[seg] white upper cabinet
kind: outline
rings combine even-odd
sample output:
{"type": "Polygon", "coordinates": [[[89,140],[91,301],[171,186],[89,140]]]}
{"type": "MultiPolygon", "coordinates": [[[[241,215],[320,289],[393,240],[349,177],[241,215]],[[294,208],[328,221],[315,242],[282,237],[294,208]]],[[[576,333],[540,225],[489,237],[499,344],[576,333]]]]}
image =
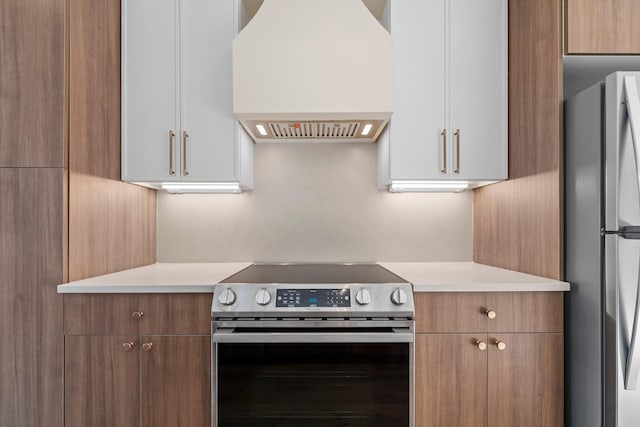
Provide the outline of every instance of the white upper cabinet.
{"type": "Polygon", "coordinates": [[[232,78],[232,41],[238,30],[240,0],[123,0],[122,67],[123,118],[122,169],[123,180],[159,188],[165,183],[236,183],[244,189],[252,188],[252,158],[253,144],[233,115],[232,78]]]}
{"type": "Polygon", "coordinates": [[[174,170],[180,159],[176,149],[175,134],[179,132],[179,73],[177,35],[178,31],[177,11],[178,3],[174,0],[129,0],[123,2],[123,24],[122,127],[123,131],[122,158],[123,180],[151,180],[166,181],[179,180],[179,175],[170,173],[171,162],[174,170]]]}
{"type": "Polygon", "coordinates": [[[470,181],[470,186],[507,178],[507,63],[507,0],[388,0],[387,18],[392,38],[394,111],[388,128],[379,141],[379,186],[384,187],[395,181],[438,181],[461,180],[470,181]]]}
{"type": "Polygon", "coordinates": [[[393,114],[389,126],[392,154],[390,158],[393,179],[436,179],[442,177],[444,150],[441,134],[447,126],[446,90],[445,11],[445,0],[428,1],[420,0],[389,0],[391,22],[393,79],[393,114]]]}
{"type": "Polygon", "coordinates": [[[507,124],[508,104],[507,92],[508,80],[508,68],[507,45],[508,36],[506,0],[450,0],[450,129],[453,144],[451,162],[452,178],[468,180],[499,180],[507,178],[508,148],[507,124]]]}

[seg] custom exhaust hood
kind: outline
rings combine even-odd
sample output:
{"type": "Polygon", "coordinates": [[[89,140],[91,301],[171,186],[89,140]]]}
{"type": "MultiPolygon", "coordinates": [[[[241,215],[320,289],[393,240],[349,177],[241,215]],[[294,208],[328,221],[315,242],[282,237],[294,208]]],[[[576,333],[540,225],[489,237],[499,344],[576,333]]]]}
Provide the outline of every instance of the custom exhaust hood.
{"type": "Polygon", "coordinates": [[[389,33],[371,13],[361,0],[265,0],[251,21],[238,33],[233,42],[233,78],[234,112],[242,125],[256,142],[374,142],[385,127],[392,113],[391,44],[389,33]]]}

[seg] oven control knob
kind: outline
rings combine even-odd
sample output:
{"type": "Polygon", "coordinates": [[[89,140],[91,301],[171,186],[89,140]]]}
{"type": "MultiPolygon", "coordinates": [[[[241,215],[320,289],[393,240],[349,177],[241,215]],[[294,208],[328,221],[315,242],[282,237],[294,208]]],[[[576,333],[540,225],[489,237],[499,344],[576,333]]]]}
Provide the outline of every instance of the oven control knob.
{"type": "Polygon", "coordinates": [[[371,301],[371,293],[366,289],[360,289],[356,294],[355,298],[357,303],[361,305],[367,305],[372,302],[371,301]]]}
{"type": "Polygon", "coordinates": [[[236,300],[236,295],[232,289],[231,288],[227,288],[221,292],[218,297],[218,301],[223,305],[232,305],[236,300]]]}
{"type": "Polygon", "coordinates": [[[271,296],[268,290],[264,288],[257,291],[256,296],[256,303],[263,306],[268,304],[271,300],[271,296]]]}
{"type": "Polygon", "coordinates": [[[395,288],[397,289],[394,289],[391,295],[391,301],[396,305],[402,305],[406,303],[407,303],[408,299],[407,295],[405,291],[399,288],[395,288]]]}

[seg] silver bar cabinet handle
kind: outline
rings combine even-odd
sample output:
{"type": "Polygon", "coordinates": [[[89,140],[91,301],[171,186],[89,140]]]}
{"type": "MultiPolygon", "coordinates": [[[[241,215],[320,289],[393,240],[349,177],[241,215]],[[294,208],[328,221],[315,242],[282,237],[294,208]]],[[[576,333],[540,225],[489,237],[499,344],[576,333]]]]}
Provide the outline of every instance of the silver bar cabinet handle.
{"type": "Polygon", "coordinates": [[[189,176],[189,172],[187,168],[187,141],[189,137],[189,135],[187,131],[183,131],[183,175],[187,176],[188,174],[189,176]]]}
{"type": "Polygon", "coordinates": [[[461,134],[460,129],[457,129],[455,133],[456,139],[456,166],[454,172],[454,173],[459,174],[460,172],[460,144],[461,134]]]}
{"type": "Polygon", "coordinates": [[[175,132],[171,129],[169,132],[169,167],[170,175],[175,175],[174,162],[173,157],[173,144],[175,136],[175,132]]]}
{"type": "Polygon", "coordinates": [[[446,174],[447,172],[447,133],[446,129],[443,129],[441,133],[442,138],[443,150],[443,165],[441,169],[441,173],[446,174]]]}

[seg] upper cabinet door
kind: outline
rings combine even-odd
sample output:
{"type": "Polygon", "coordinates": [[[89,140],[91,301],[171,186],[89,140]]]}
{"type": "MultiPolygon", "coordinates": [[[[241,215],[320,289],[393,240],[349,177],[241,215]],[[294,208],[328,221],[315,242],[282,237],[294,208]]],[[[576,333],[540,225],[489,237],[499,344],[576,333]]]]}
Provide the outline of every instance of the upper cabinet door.
{"type": "Polygon", "coordinates": [[[450,5],[450,83],[452,151],[450,168],[453,172],[452,177],[469,180],[507,179],[507,87],[508,83],[507,46],[507,0],[451,0],[450,5]]]}
{"type": "Polygon", "coordinates": [[[184,181],[224,181],[233,180],[236,176],[236,129],[233,114],[232,77],[232,41],[236,33],[236,13],[234,0],[181,0],[181,52],[182,94],[181,98],[182,118],[181,148],[184,161],[180,172],[184,181]]]}
{"type": "Polygon", "coordinates": [[[445,158],[448,154],[443,133],[446,127],[446,90],[447,86],[445,44],[445,0],[428,1],[420,0],[389,1],[391,21],[393,77],[393,113],[390,124],[390,179],[441,179],[447,177],[448,171],[445,166],[445,158]]]}
{"type": "Polygon", "coordinates": [[[640,2],[636,0],[617,0],[613,1],[595,0],[565,0],[565,48],[567,54],[581,54],[585,55],[594,54],[640,54],[640,2]]]}
{"type": "Polygon", "coordinates": [[[178,41],[178,19],[179,13],[177,0],[124,0],[123,5],[123,53],[123,74],[122,85],[123,107],[122,118],[123,156],[122,171],[123,179],[127,181],[139,181],[152,180],[174,181],[179,179],[178,169],[179,161],[178,141],[180,137],[178,101],[179,92],[178,41]]]}

